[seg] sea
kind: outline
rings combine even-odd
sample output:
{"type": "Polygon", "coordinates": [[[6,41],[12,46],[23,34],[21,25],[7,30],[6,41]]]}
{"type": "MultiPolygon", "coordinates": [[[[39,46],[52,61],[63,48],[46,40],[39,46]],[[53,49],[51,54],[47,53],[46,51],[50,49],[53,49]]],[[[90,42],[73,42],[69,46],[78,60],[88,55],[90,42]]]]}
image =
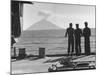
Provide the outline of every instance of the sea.
{"type": "MultiPolygon", "coordinates": [[[[19,36],[19,41],[13,45],[17,48],[16,49],[17,56],[20,48],[25,48],[27,56],[28,55],[38,55],[39,53],[39,48],[45,48],[45,54],[48,55],[52,55],[63,54],[67,54],[68,48],[68,37],[64,37],[65,35],[66,30],[64,29],[54,29],[50,30],[30,30],[22,31],[20,38],[19,36]]],[[[91,28],[91,33],[90,42],[91,52],[95,53],[96,51],[96,28],[91,28]]],[[[84,38],[82,35],[81,40],[81,45],[82,53],[84,53],[84,38]]],[[[13,52],[14,51],[12,48],[11,53],[13,55],[14,55],[13,52]]],[[[75,53],[75,50],[74,51],[75,53]]]]}

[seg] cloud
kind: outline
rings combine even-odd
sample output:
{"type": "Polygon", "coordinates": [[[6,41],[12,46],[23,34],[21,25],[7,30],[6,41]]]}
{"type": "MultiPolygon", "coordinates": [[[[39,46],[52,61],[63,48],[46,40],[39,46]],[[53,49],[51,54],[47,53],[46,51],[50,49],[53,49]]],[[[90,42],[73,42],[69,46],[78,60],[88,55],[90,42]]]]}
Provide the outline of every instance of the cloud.
{"type": "Polygon", "coordinates": [[[39,16],[43,16],[45,19],[51,16],[52,12],[51,14],[51,11],[43,10],[39,10],[38,13],[39,16]]]}

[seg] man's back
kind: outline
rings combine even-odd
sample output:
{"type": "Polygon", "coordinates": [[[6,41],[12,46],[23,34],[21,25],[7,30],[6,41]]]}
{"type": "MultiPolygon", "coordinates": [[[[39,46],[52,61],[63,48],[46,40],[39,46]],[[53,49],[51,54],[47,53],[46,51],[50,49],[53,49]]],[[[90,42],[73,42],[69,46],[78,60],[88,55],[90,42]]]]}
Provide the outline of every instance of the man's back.
{"type": "Polygon", "coordinates": [[[80,38],[82,34],[82,30],[79,28],[74,30],[76,31],[74,33],[76,38],[80,38]]]}
{"type": "Polygon", "coordinates": [[[83,35],[84,37],[88,37],[91,36],[91,32],[90,28],[87,27],[83,29],[83,35]]]}
{"type": "Polygon", "coordinates": [[[73,38],[74,36],[74,29],[72,28],[67,28],[67,33],[69,38],[73,38]]]}

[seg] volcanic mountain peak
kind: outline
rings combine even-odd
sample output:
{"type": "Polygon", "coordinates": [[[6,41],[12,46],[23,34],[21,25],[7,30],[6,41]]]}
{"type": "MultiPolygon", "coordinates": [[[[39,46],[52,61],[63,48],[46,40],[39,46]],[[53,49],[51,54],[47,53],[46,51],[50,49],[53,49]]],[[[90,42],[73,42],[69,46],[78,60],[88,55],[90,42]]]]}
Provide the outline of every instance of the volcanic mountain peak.
{"type": "Polygon", "coordinates": [[[56,29],[63,29],[59,27],[51,22],[44,19],[30,26],[27,30],[43,30],[56,29]]]}

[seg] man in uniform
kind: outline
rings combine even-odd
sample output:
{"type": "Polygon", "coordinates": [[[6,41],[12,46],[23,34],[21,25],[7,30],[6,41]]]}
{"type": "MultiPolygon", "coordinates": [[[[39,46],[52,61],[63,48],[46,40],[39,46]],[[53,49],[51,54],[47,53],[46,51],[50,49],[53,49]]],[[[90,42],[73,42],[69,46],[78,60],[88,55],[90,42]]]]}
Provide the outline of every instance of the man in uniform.
{"type": "Polygon", "coordinates": [[[79,27],[79,24],[76,24],[76,28],[74,33],[75,35],[75,47],[76,55],[80,55],[81,53],[81,41],[82,31],[79,27]]]}
{"type": "Polygon", "coordinates": [[[72,27],[72,23],[70,23],[69,26],[69,28],[67,28],[65,35],[66,38],[68,34],[68,55],[69,55],[71,51],[71,56],[73,54],[74,50],[74,29],[72,27]],[[69,49],[72,48],[72,50],[69,49]]]}
{"type": "Polygon", "coordinates": [[[85,28],[83,30],[83,34],[85,42],[84,45],[85,43],[85,54],[88,55],[90,54],[90,41],[91,31],[89,27],[88,26],[88,22],[84,22],[85,26],[85,28]]]}

